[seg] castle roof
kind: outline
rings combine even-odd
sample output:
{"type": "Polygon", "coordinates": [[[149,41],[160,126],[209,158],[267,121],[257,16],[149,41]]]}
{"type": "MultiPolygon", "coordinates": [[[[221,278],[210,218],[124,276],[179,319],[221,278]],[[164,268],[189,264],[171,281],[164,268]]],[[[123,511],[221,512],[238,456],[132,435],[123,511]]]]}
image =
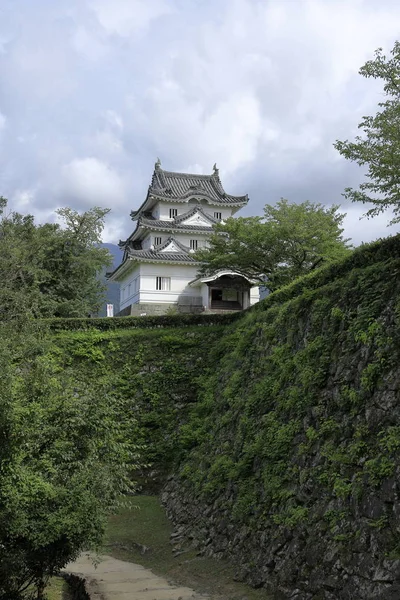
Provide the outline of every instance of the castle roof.
{"type": "Polygon", "coordinates": [[[192,209],[170,220],[162,220],[156,219],[149,213],[143,212],[138,218],[136,227],[127,240],[119,242],[120,248],[124,248],[128,242],[140,239],[143,235],[144,231],[154,230],[167,232],[196,233],[206,233],[208,234],[213,232],[213,225],[219,221],[203,210],[201,206],[194,206],[192,209]]]}
{"type": "Polygon", "coordinates": [[[186,202],[191,198],[198,198],[204,200],[212,205],[219,206],[241,207],[247,204],[248,200],[248,195],[238,196],[234,196],[226,193],[222,185],[216,165],[214,165],[213,173],[209,175],[182,173],[162,170],[160,161],[157,161],[153,174],[146,199],[139,209],[131,212],[132,219],[136,219],[144,211],[148,210],[154,200],[161,200],[173,202],[186,202]]]}
{"type": "Polygon", "coordinates": [[[172,236],[157,247],[148,249],[135,249],[129,246],[125,247],[125,254],[124,261],[109,275],[109,279],[114,280],[118,280],[119,275],[123,273],[129,263],[133,262],[171,263],[184,264],[198,264],[194,257],[190,248],[186,246],[172,236]]]}

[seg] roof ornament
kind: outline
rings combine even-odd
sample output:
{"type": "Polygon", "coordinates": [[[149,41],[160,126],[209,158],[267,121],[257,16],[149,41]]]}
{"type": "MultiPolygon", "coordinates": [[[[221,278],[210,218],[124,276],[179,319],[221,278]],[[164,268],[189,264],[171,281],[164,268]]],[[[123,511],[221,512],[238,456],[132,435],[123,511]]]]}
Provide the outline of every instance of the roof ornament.
{"type": "Polygon", "coordinates": [[[161,168],[161,161],[159,157],[157,157],[157,160],[155,164],[155,168],[157,169],[161,168]]]}
{"type": "Polygon", "coordinates": [[[219,171],[218,167],[217,169],[217,165],[218,164],[214,163],[213,168],[214,174],[218,175],[219,171]]]}

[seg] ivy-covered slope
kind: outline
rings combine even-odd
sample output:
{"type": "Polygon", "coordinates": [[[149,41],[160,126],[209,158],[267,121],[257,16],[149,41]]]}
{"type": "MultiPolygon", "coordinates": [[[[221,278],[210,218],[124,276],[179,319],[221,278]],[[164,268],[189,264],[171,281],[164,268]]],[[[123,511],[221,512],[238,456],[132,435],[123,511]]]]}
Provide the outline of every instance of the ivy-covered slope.
{"type": "Polygon", "coordinates": [[[240,566],[240,575],[256,586],[275,585],[292,599],[400,599],[400,236],[358,249],[349,259],[305,278],[267,298],[236,322],[226,327],[225,334],[211,350],[209,363],[214,367],[201,380],[201,397],[193,408],[190,422],[182,426],[178,442],[185,450],[178,474],[168,482],[163,497],[169,513],[179,530],[194,538],[207,554],[232,557],[240,566]]]}
{"type": "Polygon", "coordinates": [[[67,320],[62,320],[59,332],[55,326],[53,351],[63,368],[73,370],[74,376],[103,393],[106,389],[130,422],[130,428],[140,456],[139,462],[145,466],[140,474],[135,473],[134,477],[149,488],[157,489],[178,460],[180,449],[178,434],[180,425],[186,423],[190,407],[197,399],[197,380],[209,371],[209,349],[223,334],[224,326],[209,324],[201,327],[195,318],[192,326],[189,319],[184,319],[180,328],[176,321],[172,323],[149,316],[149,320],[142,319],[143,328],[134,320],[132,329],[126,329],[122,318],[115,321],[121,321],[122,328],[102,330],[105,319],[71,320],[73,330],[62,330],[71,326],[67,320]],[[74,330],[78,325],[82,330],[74,330]]]}

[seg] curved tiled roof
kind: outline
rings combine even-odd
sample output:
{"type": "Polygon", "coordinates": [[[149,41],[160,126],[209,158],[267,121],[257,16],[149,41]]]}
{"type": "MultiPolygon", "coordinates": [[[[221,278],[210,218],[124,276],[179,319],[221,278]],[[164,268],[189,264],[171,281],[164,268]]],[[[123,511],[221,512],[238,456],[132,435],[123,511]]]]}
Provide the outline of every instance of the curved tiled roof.
{"type": "Polygon", "coordinates": [[[159,252],[163,251],[171,243],[175,244],[178,247],[184,252],[189,252],[190,248],[171,236],[160,245],[155,249],[159,252]]]}
{"type": "Polygon", "coordinates": [[[236,196],[226,194],[220,181],[218,169],[214,165],[214,172],[210,175],[192,174],[166,171],[161,168],[159,160],[156,164],[146,198],[140,207],[136,210],[131,211],[130,215],[133,220],[137,220],[144,212],[147,212],[155,201],[161,200],[179,203],[186,203],[192,198],[207,201],[209,204],[217,206],[230,206],[234,210],[246,205],[248,201],[248,195],[236,196]]]}
{"type": "Polygon", "coordinates": [[[194,215],[194,214],[199,213],[205,217],[208,220],[213,223],[215,223],[220,222],[212,216],[204,211],[202,207],[197,205],[188,211],[182,214],[175,217],[174,220],[175,223],[178,224],[194,215]]]}
{"type": "Polygon", "coordinates": [[[212,225],[219,222],[219,220],[214,218],[213,216],[205,212],[201,206],[196,205],[192,208],[181,215],[176,216],[173,220],[164,220],[156,219],[147,212],[142,212],[138,218],[136,227],[127,240],[120,240],[119,247],[123,249],[130,240],[140,238],[140,228],[150,229],[148,230],[156,229],[161,231],[172,232],[177,231],[185,233],[212,233],[213,231],[212,225]],[[185,220],[198,213],[204,216],[206,220],[210,222],[210,226],[191,224],[185,224],[181,222],[185,220]]]}
{"type": "Polygon", "coordinates": [[[193,174],[165,171],[157,163],[153,175],[151,184],[149,189],[149,193],[160,198],[178,201],[184,201],[189,197],[198,195],[209,199],[217,204],[236,205],[242,205],[246,204],[248,200],[248,196],[235,196],[226,194],[222,186],[217,169],[210,175],[193,174]]]}
{"type": "Polygon", "coordinates": [[[202,231],[210,234],[213,230],[211,225],[218,222],[218,220],[203,211],[202,207],[196,206],[190,210],[181,215],[177,216],[172,220],[159,220],[149,216],[139,218],[138,225],[151,228],[163,229],[171,231],[175,230],[187,232],[191,231],[198,232],[202,231]],[[191,224],[184,224],[183,221],[196,214],[199,213],[204,216],[206,220],[210,222],[210,226],[191,224]]]}
{"type": "Polygon", "coordinates": [[[174,222],[168,221],[159,220],[141,219],[140,222],[141,225],[164,230],[168,231],[195,232],[201,232],[210,233],[213,231],[212,227],[207,227],[199,225],[183,224],[174,224],[174,222]]]}
{"type": "Polygon", "coordinates": [[[197,262],[189,253],[185,252],[164,252],[156,250],[136,250],[128,249],[127,254],[128,258],[134,259],[142,261],[161,262],[169,262],[192,263],[196,264],[197,262]]]}
{"type": "Polygon", "coordinates": [[[197,262],[190,253],[190,248],[186,246],[171,236],[160,245],[153,249],[139,249],[127,248],[127,257],[136,260],[144,261],[161,262],[197,263],[197,262]],[[180,249],[180,252],[172,251],[165,251],[171,242],[180,249]]]}

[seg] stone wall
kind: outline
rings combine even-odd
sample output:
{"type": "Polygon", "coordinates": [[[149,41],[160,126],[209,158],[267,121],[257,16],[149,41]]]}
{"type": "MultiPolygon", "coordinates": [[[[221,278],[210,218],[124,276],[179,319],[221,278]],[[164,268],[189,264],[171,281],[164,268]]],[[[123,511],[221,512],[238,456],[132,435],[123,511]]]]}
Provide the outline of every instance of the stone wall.
{"type": "Polygon", "coordinates": [[[133,304],[119,312],[117,316],[119,317],[126,316],[137,316],[150,315],[148,316],[179,313],[184,314],[197,314],[203,312],[203,307],[198,305],[185,305],[173,303],[169,304],[143,303],[139,303],[137,304],[133,304]]]}
{"type": "Polygon", "coordinates": [[[211,350],[210,361],[216,368],[202,384],[202,393],[185,431],[185,453],[178,469],[165,486],[162,500],[178,534],[190,541],[205,555],[231,559],[237,566],[237,576],[258,588],[272,586],[286,597],[301,600],[397,600],[400,594],[400,239],[360,250],[350,262],[330,268],[328,276],[318,274],[264,300],[257,308],[244,314],[211,350]]]}

